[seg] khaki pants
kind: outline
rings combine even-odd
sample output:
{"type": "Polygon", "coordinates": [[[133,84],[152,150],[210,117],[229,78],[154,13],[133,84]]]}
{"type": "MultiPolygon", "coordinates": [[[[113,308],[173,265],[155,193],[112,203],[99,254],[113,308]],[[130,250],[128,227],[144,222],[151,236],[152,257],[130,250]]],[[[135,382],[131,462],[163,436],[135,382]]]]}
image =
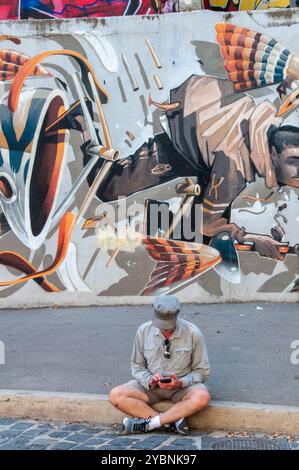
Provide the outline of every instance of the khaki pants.
{"type": "Polygon", "coordinates": [[[173,403],[177,403],[182,400],[185,395],[191,390],[198,388],[208,390],[207,386],[199,383],[176,390],[167,390],[156,387],[155,389],[149,390],[145,388],[136,380],[130,380],[126,385],[144,393],[149,397],[149,405],[153,405],[157,403],[162,401],[169,400],[173,403]]]}

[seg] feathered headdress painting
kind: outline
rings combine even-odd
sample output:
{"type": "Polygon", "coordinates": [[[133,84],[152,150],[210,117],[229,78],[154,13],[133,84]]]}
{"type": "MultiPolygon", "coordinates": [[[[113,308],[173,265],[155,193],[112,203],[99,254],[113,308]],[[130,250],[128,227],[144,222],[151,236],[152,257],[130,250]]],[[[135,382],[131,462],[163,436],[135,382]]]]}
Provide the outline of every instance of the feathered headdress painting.
{"type": "Polygon", "coordinates": [[[216,38],[219,45],[221,53],[225,61],[225,67],[236,91],[247,91],[253,89],[276,84],[280,84],[288,79],[294,82],[289,94],[285,94],[284,99],[285,99],[277,113],[278,117],[293,109],[299,104],[299,60],[296,54],[287,49],[276,40],[265,35],[246,28],[236,26],[232,24],[223,23],[219,23],[215,25],[216,33],[216,38]]]}

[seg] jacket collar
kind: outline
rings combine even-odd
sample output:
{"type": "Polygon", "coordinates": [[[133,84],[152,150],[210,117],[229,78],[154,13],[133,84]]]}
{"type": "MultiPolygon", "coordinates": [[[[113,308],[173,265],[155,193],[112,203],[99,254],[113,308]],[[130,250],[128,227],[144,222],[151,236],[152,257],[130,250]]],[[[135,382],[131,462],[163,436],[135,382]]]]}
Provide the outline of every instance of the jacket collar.
{"type": "MultiPolygon", "coordinates": [[[[182,331],[182,324],[180,319],[177,319],[177,324],[175,329],[173,333],[172,334],[171,339],[177,338],[181,337],[182,331]]],[[[153,326],[153,333],[155,336],[159,336],[164,339],[164,337],[160,329],[156,327],[153,326]]]]}

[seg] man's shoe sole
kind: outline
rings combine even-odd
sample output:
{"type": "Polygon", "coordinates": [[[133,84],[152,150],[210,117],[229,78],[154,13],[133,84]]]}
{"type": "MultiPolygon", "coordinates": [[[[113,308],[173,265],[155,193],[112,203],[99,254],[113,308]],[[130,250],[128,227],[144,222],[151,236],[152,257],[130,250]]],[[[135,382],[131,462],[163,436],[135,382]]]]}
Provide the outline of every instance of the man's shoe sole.
{"type": "Polygon", "coordinates": [[[176,433],[181,435],[184,436],[189,435],[190,433],[190,429],[188,428],[185,433],[185,431],[179,431],[177,428],[175,431],[176,433]]]}

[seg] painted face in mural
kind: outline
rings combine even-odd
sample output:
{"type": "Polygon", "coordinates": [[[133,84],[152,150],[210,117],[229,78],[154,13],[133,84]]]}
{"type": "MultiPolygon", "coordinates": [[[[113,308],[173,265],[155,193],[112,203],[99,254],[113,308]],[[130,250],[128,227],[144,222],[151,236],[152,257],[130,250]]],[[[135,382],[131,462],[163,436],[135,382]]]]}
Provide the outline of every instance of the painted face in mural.
{"type": "Polygon", "coordinates": [[[282,153],[279,159],[276,167],[277,173],[277,177],[280,183],[297,188],[299,188],[299,155],[294,153],[298,152],[298,147],[297,149],[291,148],[286,148],[282,153]]]}
{"type": "Polygon", "coordinates": [[[291,126],[284,126],[274,132],[274,135],[270,137],[271,153],[271,157],[273,161],[277,180],[280,185],[287,185],[292,187],[299,188],[299,129],[291,126]]]}

